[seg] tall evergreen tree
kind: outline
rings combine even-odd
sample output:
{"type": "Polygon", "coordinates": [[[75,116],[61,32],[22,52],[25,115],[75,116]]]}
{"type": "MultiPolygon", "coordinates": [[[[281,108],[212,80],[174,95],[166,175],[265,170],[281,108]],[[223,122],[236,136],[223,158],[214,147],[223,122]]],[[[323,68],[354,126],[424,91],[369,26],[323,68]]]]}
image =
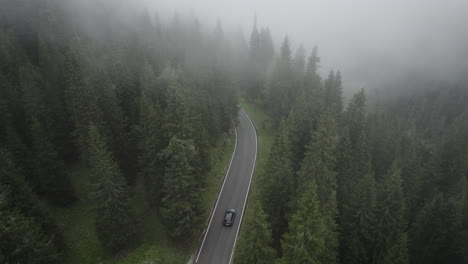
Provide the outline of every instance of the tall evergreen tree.
{"type": "Polygon", "coordinates": [[[91,182],[94,188],[92,195],[97,206],[96,227],[96,231],[99,238],[104,247],[111,252],[115,252],[121,249],[131,241],[135,234],[134,224],[129,206],[129,196],[127,184],[111,153],[109,152],[104,139],[100,133],[97,127],[91,124],[89,128],[88,150],[89,152],[89,163],[91,170],[91,182]]]}
{"type": "Polygon", "coordinates": [[[236,256],[233,262],[240,264],[263,264],[272,263],[276,254],[275,250],[270,246],[272,241],[271,236],[271,232],[268,221],[267,216],[258,202],[254,202],[254,204],[249,205],[251,214],[245,218],[244,236],[241,237],[236,247],[236,256]]]}
{"type": "Polygon", "coordinates": [[[143,182],[147,197],[147,199],[151,204],[155,205],[160,202],[163,182],[162,180],[163,172],[163,163],[158,154],[163,150],[165,142],[162,141],[161,118],[162,111],[160,107],[151,102],[145,91],[140,98],[140,124],[137,128],[137,132],[139,140],[138,147],[139,147],[140,155],[138,159],[140,170],[140,177],[143,182]]]}
{"type": "Polygon", "coordinates": [[[27,217],[16,208],[12,204],[11,189],[6,185],[0,185],[0,231],[1,235],[0,248],[0,261],[3,263],[62,263],[61,257],[52,239],[49,238],[47,233],[41,228],[41,226],[34,217],[27,217]]]}
{"type": "Polygon", "coordinates": [[[341,72],[337,70],[336,74],[332,69],[329,74],[328,78],[326,79],[324,84],[325,88],[325,99],[326,105],[332,108],[338,114],[342,112],[343,106],[342,91],[342,87],[341,72]]]}
{"type": "Polygon", "coordinates": [[[73,189],[69,181],[64,163],[59,157],[54,147],[48,138],[46,133],[39,121],[35,117],[31,121],[31,133],[33,137],[33,141],[32,144],[35,155],[34,164],[35,172],[38,178],[38,192],[43,194],[56,204],[66,205],[71,203],[75,199],[73,189]]]}
{"type": "Polygon", "coordinates": [[[317,192],[318,199],[320,203],[320,211],[325,221],[324,232],[322,236],[324,240],[326,253],[320,259],[322,263],[336,263],[338,252],[338,236],[336,220],[337,216],[337,203],[336,199],[337,185],[336,174],[334,170],[335,163],[336,129],[333,118],[330,112],[324,112],[319,119],[317,126],[317,130],[312,133],[311,140],[307,146],[307,151],[301,165],[301,169],[298,173],[298,187],[307,186],[310,181],[315,181],[318,187],[317,192]]]}
{"type": "Polygon", "coordinates": [[[282,236],[287,229],[288,224],[287,219],[291,212],[291,204],[294,193],[294,173],[291,160],[291,153],[285,132],[284,130],[277,136],[273,145],[262,177],[263,183],[262,197],[263,205],[271,223],[273,243],[275,249],[279,250],[280,246],[280,240],[282,236]]]}
{"type": "Polygon", "coordinates": [[[64,70],[65,86],[65,99],[68,112],[73,122],[75,130],[74,134],[76,137],[76,145],[80,151],[82,158],[87,159],[87,147],[88,129],[90,122],[94,122],[97,126],[101,125],[102,119],[102,113],[98,105],[98,98],[95,91],[90,84],[89,77],[86,72],[85,67],[82,63],[76,51],[70,50],[67,55],[64,70]]]}
{"type": "Polygon", "coordinates": [[[308,106],[308,103],[304,97],[299,97],[296,101],[291,110],[286,121],[287,127],[288,139],[290,144],[290,148],[292,153],[292,164],[295,173],[299,170],[301,161],[304,157],[306,149],[306,146],[309,141],[313,123],[313,114],[308,106]]]}
{"type": "Polygon", "coordinates": [[[53,202],[62,205],[70,203],[73,199],[73,191],[67,177],[64,163],[60,158],[50,137],[50,133],[46,133],[47,125],[51,126],[51,122],[45,101],[42,81],[40,73],[29,63],[19,69],[22,92],[22,99],[25,111],[25,117],[29,130],[29,135],[31,143],[34,160],[32,165],[33,169],[32,173],[34,177],[31,180],[37,192],[46,196],[53,202]]]}
{"type": "Polygon", "coordinates": [[[279,57],[276,62],[267,97],[268,101],[267,104],[271,114],[276,118],[276,121],[280,121],[282,118],[286,117],[291,107],[294,100],[293,95],[294,95],[293,88],[291,51],[288,37],[285,37],[282,44],[279,57]]]}
{"type": "MultiPolygon", "coordinates": [[[[296,50],[294,58],[292,62],[292,71],[294,80],[298,83],[296,83],[297,86],[301,86],[304,78],[305,70],[305,50],[303,46],[304,45],[300,45],[298,49],[296,50]]],[[[295,88],[298,89],[299,87],[295,88]]]]}
{"type": "Polygon", "coordinates": [[[307,66],[304,78],[303,93],[299,93],[299,96],[303,96],[308,103],[310,110],[311,114],[315,116],[324,108],[325,99],[324,98],[324,93],[321,81],[321,78],[318,72],[319,65],[320,61],[320,57],[318,55],[318,48],[314,47],[311,54],[308,59],[307,66]]]}
{"type": "Polygon", "coordinates": [[[443,194],[439,193],[430,198],[418,212],[414,223],[409,232],[410,240],[410,257],[411,262],[438,263],[463,263],[461,256],[464,250],[460,246],[461,229],[459,215],[456,203],[452,200],[447,199],[443,194]]]}
{"type": "Polygon", "coordinates": [[[350,233],[343,233],[342,241],[344,249],[342,253],[342,258],[344,263],[372,263],[372,246],[374,241],[373,234],[375,223],[376,194],[373,176],[370,172],[360,177],[351,190],[349,203],[344,205],[343,215],[341,223],[342,228],[350,233]]]}
{"type": "Polygon", "coordinates": [[[161,209],[163,218],[168,228],[168,232],[171,237],[177,240],[185,239],[188,237],[193,237],[199,232],[203,214],[201,206],[200,187],[191,163],[197,154],[194,146],[188,141],[178,139],[174,136],[170,141],[166,149],[163,150],[161,154],[165,161],[164,180],[163,186],[162,209],[161,209]]]}
{"type": "Polygon", "coordinates": [[[258,98],[261,94],[263,87],[263,78],[264,73],[262,65],[262,47],[261,43],[262,41],[260,33],[257,27],[257,20],[255,16],[254,26],[251,33],[249,47],[249,67],[248,78],[247,95],[250,99],[254,99],[258,98]]]}
{"type": "Polygon", "coordinates": [[[297,212],[292,216],[290,226],[289,232],[285,234],[284,239],[282,242],[283,256],[278,263],[281,264],[296,264],[294,263],[308,264],[325,263],[324,260],[329,259],[326,251],[326,245],[324,237],[324,233],[326,233],[325,220],[320,211],[320,203],[317,196],[317,186],[315,181],[310,181],[305,189],[300,200],[297,212]]]}
{"type": "Polygon", "coordinates": [[[377,202],[376,217],[377,220],[375,229],[374,242],[374,263],[384,263],[384,260],[393,261],[400,261],[395,263],[408,263],[408,253],[406,239],[405,203],[403,193],[400,172],[394,164],[387,175],[379,185],[379,189],[377,202]]]}
{"type": "Polygon", "coordinates": [[[6,263],[13,262],[29,262],[35,263],[37,257],[37,263],[49,262],[52,263],[61,263],[60,251],[63,245],[62,236],[56,224],[48,214],[47,210],[40,204],[38,198],[34,195],[29,186],[25,181],[21,170],[16,167],[11,158],[11,154],[7,151],[0,148],[0,225],[2,237],[0,244],[0,260],[6,263]]]}

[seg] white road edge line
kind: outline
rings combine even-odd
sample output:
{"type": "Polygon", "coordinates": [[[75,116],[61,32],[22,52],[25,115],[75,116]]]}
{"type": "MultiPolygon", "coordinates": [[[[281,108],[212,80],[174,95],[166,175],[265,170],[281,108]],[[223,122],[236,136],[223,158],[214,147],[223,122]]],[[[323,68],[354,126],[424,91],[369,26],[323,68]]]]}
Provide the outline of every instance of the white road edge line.
{"type": "Polygon", "coordinates": [[[253,166],[251,173],[250,179],[247,192],[245,199],[243,208],[241,213],[241,217],[239,223],[233,247],[230,258],[229,263],[230,264],[232,263],[233,256],[235,249],[236,244],[240,229],[242,223],[242,219],[244,214],[249,194],[252,181],[253,175],[255,169],[256,163],[257,151],[258,147],[257,138],[256,128],[248,113],[242,108],[241,108],[247,116],[253,128],[255,136],[255,154],[253,166]]]}
{"type": "Polygon", "coordinates": [[[236,152],[237,146],[237,130],[236,126],[234,126],[235,130],[235,145],[233,153],[229,164],[228,169],[225,175],[223,183],[216,202],[215,206],[212,212],[210,220],[203,239],[201,246],[196,258],[195,263],[198,263],[198,260],[201,253],[203,249],[204,244],[209,230],[218,204],[220,198],[223,191],[226,180],[229,174],[230,168],[236,152]]]}

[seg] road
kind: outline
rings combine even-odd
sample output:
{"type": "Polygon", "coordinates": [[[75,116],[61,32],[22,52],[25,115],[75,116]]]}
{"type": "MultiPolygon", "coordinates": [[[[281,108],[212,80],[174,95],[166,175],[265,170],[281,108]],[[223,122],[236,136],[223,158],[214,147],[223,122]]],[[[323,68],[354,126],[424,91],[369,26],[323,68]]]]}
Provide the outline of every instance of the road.
{"type": "Polygon", "coordinates": [[[227,264],[231,262],[233,249],[239,232],[240,226],[255,165],[257,150],[257,138],[255,129],[252,122],[242,108],[239,112],[239,123],[236,129],[236,140],[235,149],[217,201],[201,246],[194,263],[201,264],[227,264]],[[227,227],[223,226],[223,222],[225,211],[231,208],[236,209],[236,216],[233,227],[227,227]]]}

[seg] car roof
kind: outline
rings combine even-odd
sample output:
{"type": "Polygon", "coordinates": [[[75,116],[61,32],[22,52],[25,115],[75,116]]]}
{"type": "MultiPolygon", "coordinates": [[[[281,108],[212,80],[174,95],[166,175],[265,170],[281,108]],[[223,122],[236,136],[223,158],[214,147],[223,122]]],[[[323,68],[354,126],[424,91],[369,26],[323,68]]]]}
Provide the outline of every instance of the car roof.
{"type": "Polygon", "coordinates": [[[225,220],[226,220],[230,221],[230,219],[231,221],[234,215],[234,212],[228,211],[227,213],[226,211],[225,220]]]}

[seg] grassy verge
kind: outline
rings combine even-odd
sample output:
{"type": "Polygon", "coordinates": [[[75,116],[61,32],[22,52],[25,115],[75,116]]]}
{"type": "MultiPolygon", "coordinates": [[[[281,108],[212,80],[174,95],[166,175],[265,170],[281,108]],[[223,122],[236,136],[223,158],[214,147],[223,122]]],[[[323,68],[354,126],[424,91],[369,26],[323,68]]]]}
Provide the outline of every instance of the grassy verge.
{"type": "Polygon", "coordinates": [[[89,202],[88,196],[90,187],[88,183],[88,172],[86,168],[80,164],[70,169],[70,178],[71,182],[74,187],[78,200],[73,206],[67,207],[57,207],[49,206],[52,214],[58,224],[63,231],[64,237],[64,241],[66,245],[65,258],[65,262],[70,264],[89,263],[99,263],[105,255],[104,251],[96,235],[94,221],[96,213],[94,205],[89,202]]]}
{"type": "MultiPolygon", "coordinates": [[[[139,227],[142,231],[140,241],[133,249],[113,257],[108,256],[102,247],[96,235],[94,223],[96,214],[94,205],[90,201],[88,196],[92,188],[88,183],[88,172],[85,166],[78,165],[70,169],[70,179],[77,193],[78,201],[72,206],[64,208],[47,205],[58,224],[64,232],[64,238],[66,246],[65,263],[73,264],[84,263],[114,263],[125,264],[142,263],[185,264],[198,245],[198,241],[194,241],[184,248],[172,242],[167,236],[159,215],[146,201],[140,186],[135,187],[134,194],[130,202],[131,208],[137,219],[139,227]]],[[[207,184],[203,194],[203,206],[208,217],[211,207],[219,189],[226,169],[232,154],[235,139],[233,135],[226,135],[217,142],[217,146],[211,149],[212,168],[206,177],[207,184]]]]}
{"type": "MultiPolygon", "coordinates": [[[[241,107],[247,112],[257,128],[258,145],[256,166],[251,188],[243,225],[250,221],[250,216],[252,213],[250,203],[258,198],[259,187],[261,179],[260,175],[262,175],[266,165],[267,160],[269,156],[270,150],[273,144],[276,131],[271,126],[271,118],[262,110],[260,106],[254,103],[247,102],[245,99],[241,99],[241,107]]],[[[241,229],[239,236],[239,239],[249,235],[244,232],[245,229],[241,229]]],[[[235,261],[237,252],[235,252],[234,261],[235,261]]]]}

